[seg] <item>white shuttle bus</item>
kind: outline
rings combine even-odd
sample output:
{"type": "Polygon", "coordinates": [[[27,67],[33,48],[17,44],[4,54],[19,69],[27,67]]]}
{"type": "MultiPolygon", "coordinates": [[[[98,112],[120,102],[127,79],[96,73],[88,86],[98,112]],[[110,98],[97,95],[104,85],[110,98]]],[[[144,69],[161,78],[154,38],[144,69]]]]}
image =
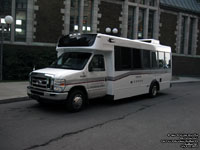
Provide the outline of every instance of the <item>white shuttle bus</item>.
{"type": "Polygon", "coordinates": [[[148,93],[151,97],[155,97],[158,91],[169,88],[172,74],[171,47],[160,45],[159,41],[151,39],[134,40],[102,34],[77,34],[75,35],[67,35],[60,38],[56,50],[57,50],[58,58],[47,68],[36,70],[30,73],[30,84],[27,88],[27,92],[29,96],[41,103],[49,101],[64,101],[69,111],[80,111],[89,99],[97,98],[107,96],[113,100],[117,100],[125,98],[148,93]]]}

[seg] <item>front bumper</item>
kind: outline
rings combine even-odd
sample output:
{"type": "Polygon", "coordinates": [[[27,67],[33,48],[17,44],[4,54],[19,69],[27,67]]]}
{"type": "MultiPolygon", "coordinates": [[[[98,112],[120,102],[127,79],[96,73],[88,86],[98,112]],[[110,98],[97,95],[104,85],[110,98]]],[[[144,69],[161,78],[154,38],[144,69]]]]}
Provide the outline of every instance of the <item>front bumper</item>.
{"type": "Polygon", "coordinates": [[[37,100],[41,99],[45,99],[55,101],[62,101],[67,99],[68,93],[69,92],[59,93],[53,92],[43,91],[31,88],[29,85],[27,88],[27,93],[29,97],[37,100]]]}

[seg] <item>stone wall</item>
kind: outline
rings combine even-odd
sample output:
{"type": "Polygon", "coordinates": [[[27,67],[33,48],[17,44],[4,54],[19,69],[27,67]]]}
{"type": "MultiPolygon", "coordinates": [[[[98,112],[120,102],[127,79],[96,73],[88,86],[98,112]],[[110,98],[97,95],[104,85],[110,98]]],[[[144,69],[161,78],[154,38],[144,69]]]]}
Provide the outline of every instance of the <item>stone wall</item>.
{"type": "Polygon", "coordinates": [[[56,43],[58,39],[62,34],[63,26],[64,22],[62,18],[63,18],[63,15],[60,10],[64,8],[64,4],[63,0],[38,0],[35,5],[37,6],[34,6],[39,8],[37,9],[39,10],[35,11],[36,16],[35,17],[35,23],[36,21],[35,30],[36,30],[34,34],[35,38],[34,41],[35,42],[56,43]]]}
{"type": "Polygon", "coordinates": [[[173,68],[172,71],[173,75],[182,76],[200,76],[200,67],[199,69],[200,63],[200,58],[189,57],[179,56],[173,56],[172,59],[173,68]]]}
{"type": "Polygon", "coordinates": [[[39,69],[44,68],[50,65],[56,58],[56,52],[55,47],[39,46],[16,45],[4,45],[4,53],[3,72],[3,79],[6,80],[28,80],[28,77],[29,73],[34,69],[32,68],[39,69]]]}
{"type": "Polygon", "coordinates": [[[174,52],[175,54],[175,49],[176,49],[175,45],[176,41],[176,36],[175,32],[176,34],[177,19],[177,15],[168,13],[166,12],[161,12],[160,19],[160,35],[159,39],[161,44],[171,46],[173,54],[174,52]]]}
{"type": "Polygon", "coordinates": [[[108,27],[112,28],[110,29],[117,28],[118,30],[118,36],[121,36],[121,31],[120,24],[122,24],[122,20],[121,22],[120,19],[122,16],[121,14],[122,10],[122,5],[120,4],[118,4],[102,1],[101,2],[99,5],[99,13],[98,11],[99,16],[98,20],[99,24],[97,26],[98,32],[101,33],[105,33],[105,29],[108,27]]]}

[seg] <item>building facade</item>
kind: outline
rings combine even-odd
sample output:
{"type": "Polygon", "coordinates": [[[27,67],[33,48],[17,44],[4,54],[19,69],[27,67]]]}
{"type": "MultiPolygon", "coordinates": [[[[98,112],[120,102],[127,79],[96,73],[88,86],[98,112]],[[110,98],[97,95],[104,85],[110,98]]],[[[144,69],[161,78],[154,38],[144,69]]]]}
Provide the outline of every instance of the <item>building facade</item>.
{"type": "MultiPolygon", "coordinates": [[[[105,29],[108,27],[112,29],[117,28],[118,30],[117,36],[133,39],[151,38],[160,40],[161,44],[172,46],[173,56],[173,75],[192,76],[200,76],[200,4],[199,0],[56,0],[58,1],[50,0],[0,0],[0,13],[1,23],[5,22],[4,17],[7,15],[12,15],[14,19],[14,22],[11,26],[7,27],[4,33],[4,51],[9,51],[8,56],[12,54],[12,49],[27,51],[23,53],[29,53],[30,48],[34,52],[34,48],[39,53],[44,50],[54,51],[58,38],[63,34],[76,33],[105,33],[105,29]]],[[[30,70],[35,64],[35,62],[30,62],[28,66],[26,61],[24,64],[30,70]]],[[[4,60],[4,64],[6,65],[6,60],[4,60]]]]}

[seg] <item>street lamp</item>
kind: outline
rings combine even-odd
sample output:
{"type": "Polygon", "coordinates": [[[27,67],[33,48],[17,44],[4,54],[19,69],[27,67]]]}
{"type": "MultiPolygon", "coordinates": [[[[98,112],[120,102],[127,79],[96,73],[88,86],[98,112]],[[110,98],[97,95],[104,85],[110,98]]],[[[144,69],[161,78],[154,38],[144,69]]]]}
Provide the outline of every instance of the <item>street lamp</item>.
{"type": "Polygon", "coordinates": [[[111,31],[115,34],[119,33],[118,32],[118,29],[116,28],[115,28],[111,31]]]}
{"type": "Polygon", "coordinates": [[[105,29],[106,33],[109,33],[107,34],[111,33],[111,28],[108,27],[105,29]]]}
{"type": "Polygon", "coordinates": [[[9,25],[13,23],[13,17],[8,15],[7,17],[6,15],[5,19],[4,17],[5,23],[0,22],[2,23],[0,23],[1,31],[1,42],[0,57],[0,81],[3,80],[3,51],[4,37],[4,32],[6,25],[9,25]]]}
{"type": "Polygon", "coordinates": [[[118,29],[116,28],[111,29],[110,27],[107,27],[105,30],[106,33],[109,34],[114,35],[118,33],[118,29]]]}

